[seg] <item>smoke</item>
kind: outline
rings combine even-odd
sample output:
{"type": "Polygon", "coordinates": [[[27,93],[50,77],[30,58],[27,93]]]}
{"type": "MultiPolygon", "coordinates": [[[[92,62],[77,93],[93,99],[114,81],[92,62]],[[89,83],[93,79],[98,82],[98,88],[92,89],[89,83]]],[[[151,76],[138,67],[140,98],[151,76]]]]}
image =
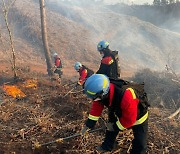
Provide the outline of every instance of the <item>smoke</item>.
{"type": "MultiPolygon", "coordinates": [[[[88,29],[90,33],[89,41],[94,42],[94,48],[96,51],[96,44],[101,40],[106,40],[110,42],[110,48],[113,50],[120,50],[120,59],[123,67],[127,70],[127,64],[134,69],[149,68],[155,70],[163,70],[165,65],[167,64],[167,58],[170,52],[172,57],[177,57],[179,49],[180,51],[179,39],[180,41],[179,35],[175,35],[172,33],[159,28],[151,24],[152,23],[160,22],[162,18],[161,12],[152,6],[146,6],[132,5],[134,6],[118,4],[114,5],[109,5],[115,3],[124,2],[122,1],[109,1],[105,0],[104,3],[97,0],[96,1],[90,0],[63,0],[49,0],[47,4],[48,4],[49,8],[57,12],[76,23],[80,24],[84,27],[88,29]],[[107,5],[105,4],[110,3],[107,5]]],[[[172,65],[177,67],[178,62],[177,58],[174,59],[172,65]]],[[[73,31],[73,29],[69,29],[69,31],[73,31]]],[[[144,3],[146,1],[140,1],[144,3]]]]}
{"type": "Polygon", "coordinates": [[[82,6],[83,5],[90,5],[100,2],[98,3],[103,4],[101,3],[111,5],[122,3],[127,4],[139,4],[141,5],[146,3],[151,4],[153,3],[153,0],[48,0],[51,2],[56,1],[58,3],[59,1],[59,3],[63,2],[67,4],[82,6]]]}
{"type": "Polygon", "coordinates": [[[112,4],[110,5],[115,4],[121,3],[128,4],[146,4],[144,3],[152,4],[153,2],[153,0],[105,0],[103,1],[107,4],[112,4]]]}
{"type": "MultiPolygon", "coordinates": [[[[80,7],[84,6],[82,7],[86,6],[90,6],[94,5],[100,1],[98,0],[49,0],[45,3],[51,4],[49,3],[63,4],[69,5],[72,6],[82,6],[80,7]]],[[[104,1],[103,4],[105,4],[104,1]]]]}

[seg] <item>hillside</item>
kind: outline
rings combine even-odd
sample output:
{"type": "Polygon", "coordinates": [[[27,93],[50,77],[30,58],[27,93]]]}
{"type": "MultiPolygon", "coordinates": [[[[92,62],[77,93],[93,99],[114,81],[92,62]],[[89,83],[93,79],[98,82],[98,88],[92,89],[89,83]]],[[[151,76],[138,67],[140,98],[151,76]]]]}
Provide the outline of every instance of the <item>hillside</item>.
{"type": "MultiPolygon", "coordinates": [[[[96,48],[97,44],[100,40],[105,39],[109,41],[111,50],[119,50],[120,61],[122,70],[122,78],[127,78],[134,81],[131,77],[138,69],[149,68],[135,75],[136,82],[145,82],[145,86],[151,106],[149,110],[149,125],[148,148],[148,154],[180,154],[180,143],[179,139],[180,133],[179,113],[171,118],[167,118],[179,108],[180,97],[179,79],[180,65],[180,34],[160,28],[148,22],[143,21],[133,16],[125,15],[110,9],[104,5],[95,5],[88,0],[83,0],[84,4],[79,0],[73,1],[55,0],[50,0],[46,1],[46,6],[47,22],[49,45],[51,53],[55,51],[60,55],[63,65],[63,74],[61,82],[53,78],[47,76],[45,59],[42,46],[39,4],[37,0],[16,0],[9,13],[9,24],[13,34],[13,39],[16,54],[18,79],[14,82],[11,67],[11,50],[9,45],[7,31],[2,16],[2,10],[0,10],[0,117],[0,154],[7,154],[11,153],[24,154],[97,154],[95,147],[103,141],[105,130],[101,130],[90,134],[84,137],[79,136],[60,142],[62,140],[55,140],[73,135],[80,132],[89,113],[91,102],[83,93],[81,87],[72,90],[79,76],[73,67],[75,61],[79,61],[96,71],[100,63],[100,56],[96,48]],[[43,146],[41,145],[52,141],[59,142],[43,146]],[[163,71],[162,74],[153,70],[163,71]],[[168,65],[164,71],[166,64],[168,65]]],[[[117,148],[111,153],[116,154],[123,153],[121,154],[129,153],[133,138],[133,134],[131,130],[120,132],[117,139],[118,143],[117,148]]],[[[104,128],[108,120],[106,108],[96,126],[96,128],[104,128]]],[[[101,4],[101,0],[96,2],[101,4]]]]}
{"type": "Polygon", "coordinates": [[[80,23],[96,34],[91,36],[96,38],[109,40],[110,46],[113,50],[120,50],[120,58],[122,63],[123,69],[129,69],[124,65],[128,63],[131,68],[136,69],[145,67],[158,70],[163,70],[165,65],[168,63],[168,60],[173,61],[173,67],[179,71],[179,66],[178,68],[179,63],[178,59],[180,58],[178,53],[180,52],[180,47],[179,43],[180,39],[180,34],[165,30],[155,26],[147,22],[142,21],[135,17],[125,15],[117,13],[108,9],[104,6],[105,7],[95,6],[91,6],[83,8],[78,6],[71,6],[73,5],[64,6],[63,9],[57,9],[58,5],[62,7],[60,4],[54,1],[54,5],[52,7],[52,3],[49,7],[54,11],[57,12],[74,21],[80,23]]]}
{"type": "MultiPolygon", "coordinates": [[[[49,41],[49,45],[51,49],[56,51],[62,55],[62,59],[69,60],[73,59],[75,60],[79,57],[83,56],[83,57],[86,61],[89,54],[87,50],[87,55],[85,54],[80,55],[84,50],[88,48],[88,45],[91,45],[90,41],[89,44],[85,43],[88,41],[89,32],[83,27],[77,23],[75,23],[68,19],[62,16],[50,11],[47,9],[47,22],[49,41]],[[78,51],[81,50],[83,51],[78,51]]],[[[41,40],[40,25],[40,17],[35,14],[39,14],[39,4],[37,3],[31,3],[31,2],[27,0],[22,3],[19,1],[16,2],[16,8],[15,12],[19,12],[18,13],[17,17],[21,17],[27,25],[22,26],[26,29],[22,33],[25,38],[27,32],[31,34],[30,38],[35,38],[36,45],[40,45],[41,40]],[[30,14],[29,19],[27,18],[27,14],[30,14]],[[32,5],[31,7],[27,7],[30,5],[32,5]],[[35,10],[33,12],[31,8],[35,10]],[[27,9],[22,9],[24,8],[29,8],[27,9]],[[34,34],[35,36],[32,35],[34,34]]],[[[66,63],[68,62],[64,61],[66,65],[66,63]]]]}
{"type": "MultiPolygon", "coordinates": [[[[179,72],[179,66],[180,36],[178,33],[174,33],[170,31],[162,29],[151,24],[140,20],[134,17],[116,13],[104,6],[98,6],[92,5],[83,7],[80,5],[69,5],[62,1],[58,3],[55,0],[47,1],[47,10],[46,8],[47,18],[48,34],[49,44],[51,51],[57,51],[61,56],[66,71],[73,70],[73,65],[75,61],[80,61],[96,71],[100,62],[100,56],[97,51],[96,46],[100,40],[105,39],[110,42],[110,48],[113,50],[119,50],[119,54],[122,68],[122,76],[127,76],[127,74],[131,74],[139,69],[147,68],[163,71],[166,64],[172,66],[175,70],[179,72]]],[[[45,72],[46,66],[43,54],[43,50],[41,38],[40,23],[39,4],[35,1],[25,0],[22,2],[17,0],[14,7],[11,10],[11,26],[14,30],[14,36],[17,55],[17,60],[20,65],[25,62],[25,65],[30,65],[33,67],[37,65],[45,72]]],[[[10,59],[4,52],[4,50],[0,50],[0,61],[4,63],[10,59]]],[[[3,24],[1,21],[1,25],[3,28],[3,24]]],[[[7,38],[7,34],[5,34],[7,38]]]]}
{"type": "MultiPolygon", "coordinates": [[[[74,69],[73,66],[75,62],[81,59],[85,64],[92,62],[90,68],[94,68],[98,66],[97,65],[100,59],[94,59],[91,52],[96,53],[96,51],[93,51],[91,47],[93,43],[89,41],[89,32],[84,28],[80,25],[62,16],[47,10],[48,29],[48,33],[49,45],[51,52],[55,51],[60,54],[63,61],[64,67],[70,69],[71,71],[74,69]]],[[[13,18],[11,18],[11,26],[15,29],[14,33],[15,45],[15,49],[17,53],[16,57],[18,65],[24,64],[25,65],[29,65],[33,67],[37,65],[41,68],[46,68],[45,59],[43,55],[43,49],[41,37],[40,23],[40,19],[39,4],[26,0],[22,2],[20,1],[16,1],[15,6],[11,10],[11,17],[13,14],[13,18]]],[[[0,50],[0,61],[9,66],[10,63],[4,63],[10,61],[10,55],[11,53],[9,48],[8,55],[3,53],[7,53],[3,50],[0,50]]],[[[75,71],[72,73],[75,74],[75,71]]],[[[6,36],[7,39],[7,33],[6,36]]]]}

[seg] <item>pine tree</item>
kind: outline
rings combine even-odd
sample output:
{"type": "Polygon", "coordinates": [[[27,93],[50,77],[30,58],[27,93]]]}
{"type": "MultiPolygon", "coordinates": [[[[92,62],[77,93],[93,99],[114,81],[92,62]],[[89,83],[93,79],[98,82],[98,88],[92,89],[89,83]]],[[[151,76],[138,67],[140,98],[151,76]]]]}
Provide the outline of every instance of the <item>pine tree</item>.
{"type": "Polygon", "coordinates": [[[154,0],[153,3],[155,5],[160,6],[161,2],[160,0],[154,0]]]}

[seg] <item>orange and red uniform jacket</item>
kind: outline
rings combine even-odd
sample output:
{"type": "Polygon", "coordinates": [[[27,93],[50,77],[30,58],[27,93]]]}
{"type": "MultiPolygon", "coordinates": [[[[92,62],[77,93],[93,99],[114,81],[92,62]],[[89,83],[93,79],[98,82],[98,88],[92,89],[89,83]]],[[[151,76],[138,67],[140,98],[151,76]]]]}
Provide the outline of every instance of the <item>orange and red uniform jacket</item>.
{"type": "Polygon", "coordinates": [[[84,83],[86,79],[88,74],[88,70],[86,68],[82,67],[81,67],[79,71],[80,78],[79,79],[78,83],[79,85],[83,85],[83,83],[84,83]]]}
{"type": "MultiPolygon", "coordinates": [[[[116,124],[120,130],[123,130],[137,124],[141,124],[139,123],[137,123],[138,107],[139,100],[136,97],[133,89],[131,88],[129,88],[125,90],[124,94],[120,103],[120,107],[119,110],[121,110],[121,114],[122,113],[120,117],[118,117],[118,122],[117,120],[116,124]]],[[[97,101],[93,101],[88,119],[86,122],[86,126],[90,128],[94,127],[95,124],[98,120],[104,108],[104,105],[101,103],[97,101]]],[[[109,103],[107,107],[111,107],[114,94],[115,85],[112,83],[110,83],[110,89],[108,99],[109,99],[108,102],[109,103]]],[[[141,121],[144,120],[143,122],[147,119],[148,113],[148,111],[146,115],[143,120],[141,117],[141,121]]]]}
{"type": "Polygon", "coordinates": [[[111,72],[113,68],[113,64],[114,62],[113,58],[109,55],[107,55],[102,58],[100,67],[98,71],[97,70],[97,74],[104,74],[108,76],[109,77],[111,77],[111,72]]]}
{"type": "Polygon", "coordinates": [[[105,54],[103,58],[102,58],[99,70],[95,73],[98,74],[104,74],[111,78],[118,78],[117,74],[117,70],[116,70],[117,68],[116,63],[112,56],[110,54],[106,54],[106,56],[105,54]]]}
{"type": "Polygon", "coordinates": [[[58,68],[62,68],[62,66],[60,58],[56,57],[58,58],[55,58],[55,66],[58,68]]]}

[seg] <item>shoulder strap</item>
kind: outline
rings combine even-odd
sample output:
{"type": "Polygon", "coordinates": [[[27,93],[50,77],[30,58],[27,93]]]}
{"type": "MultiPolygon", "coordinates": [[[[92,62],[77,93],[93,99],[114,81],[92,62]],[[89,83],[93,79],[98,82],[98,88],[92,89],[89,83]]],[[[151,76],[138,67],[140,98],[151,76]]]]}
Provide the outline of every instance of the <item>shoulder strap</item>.
{"type": "Polygon", "coordinates": [[[121,104],[121,101],[124,94],[124,92],[126,89],[121,87],[120,89],[120,86],[115,85],[114,94],[112,102],[112,106],[110,107],[110,111],[114,113],[119,117],[122,115],[121,106],[120,108],[121,104]]]}
{"type": "Polygon", "coordinates": [[[129,81],[123,80],[124,79],[119,79],[109,78],[110,82],[121,88],[124,84],[125,85],[129,84],[129,81]]]}
{"type": "Polygon", "coordinates": [[[88,73],[87,77],[90,77],[93,73],[94,75],[94,71],[93,71],[85,66],[86,65],[82,65],[83,68],[86,69],[87,69],[87,73],[88,73]]]}
{"type": "Polygon", "coordinates": [[[110,54],[115,62],[116,66],[116,69],[118,77],[120,77],[120,71],[121,73],[120,67],[119,58],[118,51],[111,51],[111,54],[110,54]]]}

